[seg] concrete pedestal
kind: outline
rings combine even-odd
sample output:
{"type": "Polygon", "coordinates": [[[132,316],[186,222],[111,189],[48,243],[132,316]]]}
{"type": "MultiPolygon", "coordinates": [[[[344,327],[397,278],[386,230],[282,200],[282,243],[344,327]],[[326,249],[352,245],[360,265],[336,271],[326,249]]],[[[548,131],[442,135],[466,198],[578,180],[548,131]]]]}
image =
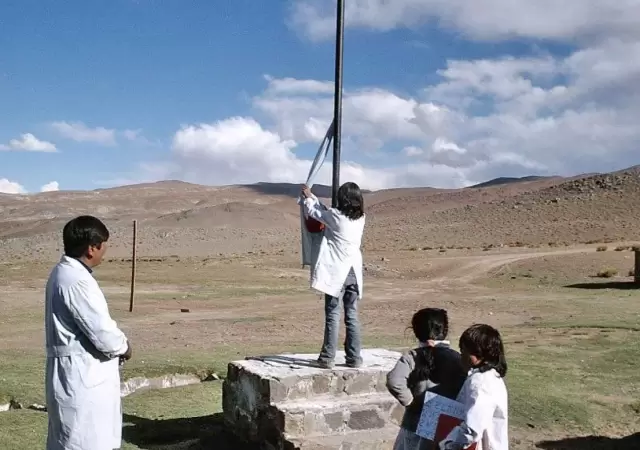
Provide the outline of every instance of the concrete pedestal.
{"type": "Polygon", "coordinates": [[[248,359],[229,363],[228,374],[223,387],[223,406],[225,419],[239,437],[275,449],[335,450],[339,449],[360,450],[374,450],[390,449],[395,439],[404,409],[386,390],[386,376],[400,357],[399,353],[381,349],[363,350],[364,365],[358,369],[351,369],[344,366],[344,354],[339,354],[334,369],[330,370],[318,368],[315,362],[317,355],[282,355],[248,359]]]}

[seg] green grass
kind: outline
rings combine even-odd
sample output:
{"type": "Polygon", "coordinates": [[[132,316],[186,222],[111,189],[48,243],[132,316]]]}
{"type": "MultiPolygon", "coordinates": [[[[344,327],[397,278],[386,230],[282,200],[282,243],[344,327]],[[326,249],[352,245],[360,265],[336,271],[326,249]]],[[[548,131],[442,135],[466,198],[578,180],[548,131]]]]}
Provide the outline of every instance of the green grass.
{"type": "Polygon", "coordinates": [[[562,329],[552,328],[539,328],[541,340],[509,346],[511,368],[506,379],[509,387],[511,410],[511,424],[516,427],[530,427],[562,430],[569,432],[591,433],[606,429],[610,425],[611,417],[615,416],[618,427],[631,429],[637,420],[634,403],[640,395],[640,383],[633,368],[640,357],[640,337],[638,332],[624,329],[592,329],[574,326],[562,329]],[[545,331],[565,332],[565,336],[545,336],[545,331]],[[577,330],[589,330],[591,333],[581,333],[577,330]]]}
{"type": "Polygon", "coordinates": [[[8,397],[27,404],[44,402],[44,351],[39,354],[33,352],[13,351],[0,351],[0,366],[2,369],[0,372],[0,397],[8,397]]]}
{"type": "MultiPolygon", "coordinates": [[[[506,380],[509,388],[511,432],[515,437],[535,435],[541,440],[547,435],[608,435],[635,430],[640,412],[640,380],[637,375],[637,362],[640,358],[640,325],[637,292],[630,290],[582,290],[553,286],[540,287],[540,280],[524,277],[518,291],[498,296],[496,307],[504,305],[508,312],[522,304],[531,314],[531,324],[502,329],[508,353],[509,371],[506,380]]],[[[144,343],[148,348],[134,348],[134,358],[123,368],[123,378],[160,376],[170,374],[196,374],[203,378],[213,372],[225,377],[228,362],[247,356],[291,352],[316,352],[320,335],[293,330],[295,344],[287,344],[289,338],[281,333],[277,339],[272,339],[267,328],[272,315],[261,296],[293,296],[308,291],[304,283],[261,271],[252,287],[236,282],[238,266],[229,270],[222,264],[207,264],[208,278],[203,283],[202,264],[194,262],[172,275],[172,268],[165,264],[144,263],[139,280],[138,307],[145,306],[147,301],[159,301],[156,305],[176,299],[176,309],[185,297],[192,312],[205,303],[212,310],[237,309],[236,315],[212,320],[210,326],[262,321],[247,333],[197,346],[198,350],[185,350],[169,341],[144,343]],[[145,286],[144,280],[166,283],[153,294],[154,286],[145,286]]],[[[152,449],[154,445],[194,439],[215,439],[220,434],[221,382],[208,382],[197,385],[167,390],[136,393],[124,399],[124,449],[152,449]]],[[[21,350],[0,349],[0,400],[14,398],[23,404],[44,403],[44,351],[37,346],[25,351],[26,345],[14,340],[8,342],[21,350]]],[[[47,413],[22,410],[0,413],[0,449],[17,450],[43,448],[46,432],[47,413]]],[[[413,345],[412,332],[401,333],[379,320],[365,326],[365,346],[400,349],[413,345]]],[[[30,304],[18,303],[4,329],[7,337],[13,338],[16,332],[31,333],[41,330],[42,310],[30,304]]],[[[127,286],[127,272],[116,265],[106,264],[99,276],[122,288],[127,286]]],[[[127,298],[125,289],[108,296],[115,301],[114,314],[120,321],[127,298]]],[[[31,269],[25,265],[21,270],[25,279],[33,284],[31,269]]],[[[143,327],[147,324],[135,315],[129,325],[143,327]]],[[[0,266],[0,280],[15,276],[0,266]]],[[[386,305],[380,303],[379,316],[384,316],[386,305]]],[[[210,448],[222,449],[214,440],[210,448]]],[[[457,335],[449,339],[456,344],[457,335]]],[[[308,314],[321,314],[317,309],[308,314]]]]}
{"type": "Polygon", "coordinates": [[[167,390],[155,390],[132,394],[123,400],[124,409],[126,414],[153,419],[170,419],[205,416],[221,412],[221,381],[214,381],[167,390]]]}
{"type": "MultiPolygon", "coordinates": [[[[246,349],[230,346],[226,347],[222,346],[208,353],[198,352],[178,352],[172,351],[147,353],[141,354],[135,353],[133,359],[126,363],[122,369],[121,376],[123,380],[138,377],[156,377],[171,374],[194,374],[204,379],[210,374],[214,373],[222,378],[226,376],[227,366],[230,361],[242,359],[247,355],[246,349]]],[[[44,370],[45,360],[41,353],[36,351],[10,351],[2,350],[0,354],[0,366],[2,370],[0,377],[0,398],[14,399],[26,405],[34,403],[43,404],[45,400],[44,395],[44,370]]],[[[255,345],[251,353],[255,355],[266,355],[282,352],[274,347],[265,345],[255,345]]],[[[292,352],[305,352],[312,351],[308,345],[293,345],[286,350],[292,352]]]]}
{"type": "MultiPolygon", "coordinates": [[[[152,442],[175,442],[195,438],[205,438],[213,432],[205,425],[214,426],[220,420],[215,417],[221,411],[221,382],[208,382],[201,384],[160,391],[149,391],[131,395],[123,400],[124,423],[123,430],[124,441],[123,450],[148,448],[146,444],[152,442]],[[177,420],[186,418],[194,420],[177,420]]],[[[47,422],[47,413],[24,410],[0,413],[0,447],[4,450],[25,450],[44,448],[46,438],[47,422]]]]}
{"type": "Polygon", "coordinates": [[[23,450],[40,449],[45,448],[46,435],[47,431],[47,417],[46,413],[38,412],[27,410],[20,410],[0,413],[0,447],[4,450],[23,450]]]}
{"type": "MultiPolygon", "coordinates": [[[[510,424],[513,429],[536,429],[572,434],[595,433],[608,427],[612,417],[616,417],[617,427],[632,429],[638,418],[640,389],[635,366],[640,357],[640,337],[638,332],[626,329],[597,329],[569,324],[561,329],[544,323],[540,326],[504,330],[508,353],[509,371],[506,379],[510,397],[510,424]]],[[[149,448],[147,444],[192,439],[204,439],[220,427],[221,395],[221,382],[208,382],[197,385],[167,390],[140,392],[124,399],[126,449],[149,448]]],[[[132,363],[125,368],[124,377],[176,373],[192,373],[213,370],[224,376],[228,360],[241,358],[238,348],[222,348],[211,357],[201,354],[184,354],[173,358],[160,354],[145,356],[145,362],[132,363]]],[[[46,414],[29,411],[0,412],[0,449],[42,448],[46,427],[46,414]]],[[[34,359],[33,355],[0,353],[0,365],[10,368],[4,371],[8,384],[2,383],[3,389],[13,389],[20,401],[28,398],[42,403],[42,360],[34,359]]],[[[381,346],[385,343],[375,339],[367,342],[367,346],[381,346]]],[[[268,354],[270,349],[263,348],[251,353],[268,354]]],[[[386,342],[386,347],[397,347],[401,342],[386,342]]],[[[290,351],[309,351],[308,347],[301,346],[290,351]]]]}

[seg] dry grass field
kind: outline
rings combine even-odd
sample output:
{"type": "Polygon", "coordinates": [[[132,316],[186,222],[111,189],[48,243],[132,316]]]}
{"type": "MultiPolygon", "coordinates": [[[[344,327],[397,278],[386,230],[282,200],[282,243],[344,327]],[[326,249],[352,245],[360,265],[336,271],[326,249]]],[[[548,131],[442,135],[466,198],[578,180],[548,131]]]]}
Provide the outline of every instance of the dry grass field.
{"type": "MultiPolygon", "coordinates": [[[[445,191],[430,189],[393,190],[367,194],[369,216],[365,249],[367,293],[360,306],[366,345],[402,349],[415,345],[407,327],[414,310],[428,305],[448,308],[452,322],[452,342],[471,323],[484,322],[497,326],[505,336],[509,368],[508,372],[512,449],[640,449],[640,292],[632,282],[633,253],[627,249],[640,239],[640,203],[638,170],[631,169],[619,173],[571,180],[551,179],[488,188],[445,191]]],[[[0,396],[27,405],[43,402],[43,288],[48,272],[59,256],[61,224],[75,214],[92,213],[104,218],[114,233],[110,258],[94,272],[107,296],[113,315],[133,342],[134,358],[123,368],[123,378],[182,373],[225,375],[228,361],[251,355],[297,351],[318,352],[323,330],[322,299],[308,289],[308,270],[301,268],[297,251],[299,222],[294,189],[212,188],[171,182],[91,192],[41,194],[34,196],[0,196],[0,396]],[[141,221],[136,303],[134,313],[128,313],[130,273],[130,221],[141,221]]],[[[193,386],[136,393],[125,398],[125,449],[175,449],[236,448],[226,440],[219,420],[221,381],[208,381],[193,386]]],[[[46,432],[46,413],[26,409],[0,412],[0,449],[42,448],[46,432]]]]}

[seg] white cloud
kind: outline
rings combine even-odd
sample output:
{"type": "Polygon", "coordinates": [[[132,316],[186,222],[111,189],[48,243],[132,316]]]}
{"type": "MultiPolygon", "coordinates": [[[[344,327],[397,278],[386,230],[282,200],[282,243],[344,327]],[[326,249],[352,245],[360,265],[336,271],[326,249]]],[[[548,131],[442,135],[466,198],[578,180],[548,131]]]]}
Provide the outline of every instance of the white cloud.
{"type": "MultiPolygon", "coordinates": [[[[450,61],[439,73],[441,80],[410,97],[375,87],[347,88],[344,95],[342,180],[351,179],[370,189],[400,186],[460,187],[500,176],[521,176],[535,174],[571,174],[615,169],[639,163],[636,146],[640,139],[640,130],[636,125],[640,112],[640,96],[635,89],[640,79],[640,44],[612,40],[576,52],[564,58],[547,56],[521,58],[505,57],[467,61],[450,61]]],[[[330,81],[279,79],[267,77],[267,89],[252,100],[257,117],[233,117],[215,123],[188,125],[177,131],[173,140],[173,158],[168,164],[143,168],[144,177],[157,179],[169,177],[210,184],[252,183],[259,181],[303,182],[310,167],[311,158],[298,156],[300,145],[320,143],[332,116],[333,106],[330,81]]],[[[331,167],[327,162],[316,182],[331,183],[331,167]]]]}
{"type": "Polygon", "coordinates": [[[125,140],[139,145],[146,146],[157,146],[161,144],[158,142],[154,142],[149,139],[143,135],[143,129],[126,129],[119,133],[125,140]]]}
{"type": "Polygon", "coordinates": [[[291,149],[297,144],[291,140],[284,140],[276,133],[265,130],[252,118],[234,117],[217,123],[186,126],[177,132],[173,140],[173,150],[177,159],[185,170],[203,177],[211,176],[210,183],[223,184],[231,182],[245,183],[260,180],[270,181],[276,178],[287,180],[294,178],[291,171],[296,169],[297,160],[291,149]]]}
{"type": "Polygon", "coordinates": [[[149,146],[158,145],[158,142],[153,142],[143,135],[143,129],[127,129],[119,130],[107,128],[101,126],[95,127],[90,127],[82,122],[72,122],[58,121],[49,123],[49,126],[61,136],[67,139],[82,143],[88,142],[106,146],[112,146],[117,144],[118,140],[122,140],[140,145],[149,146]]]}
{"type": "Polygon", "coordinates": [[[59,184],[57,181],[53,181],[46,184],[41,187],[40,192],[50,192],[59,191],[59,184]]]}
{"type": "Polygon", "coordinates": [[[131,130],[127,129],[122,132],[122,133],[125,138],[126,139],[130,141],[134,141],[138,140],[141,136],[142,131],[141,129],[131,130]]]}
{"type": "Polygon", "coordinates": [[[555,91],[549,92],[540,87],[552,82],[555,77],[560,74],[559,62],[549,56],[533,58],[534,57],[516,58],[510,56],[492,60],[483,59],[477,60],[457,60],[449,61],[446,68],[438,71],[438,75],[442,76],[442,82],[426,89],[426,94],[432,101],[448,105],[454,108],[468,108],[476,106],[485,102],[487,97],[508,107],[512,103],[521,104],[524,96],[525,104],[544,104],[550,100],[550,96],[562,93],[564,86],[559,86],[555,91]]]}
{"type": "Polygon", "coordinates": [[[314,93],[323,94],[330,94],[334,93],[334,83],[330,81],[306,80],[301,80],[293,78],[285,78],[279,79],[268,75],[263,76],[269,82],[268,91],[271,94],[283,93],[292,94],[306,94],[314,93]]]}
{"type": "MultiPolygon", "coordinates": [[[[351,179],[370,189],[398,186],[428,185],[442,187],[458,187],[500,176],[520,176],[534,174],[568,174],[606,170],[637,164],[636,144],[640,139],[636,118],[640,116],[640,99],[635,87],[640,80],[640,46],[622,41],[612,41],[571,54],[565,58],[504,58],[449,62],[440,72],[441,80],[412,97],[370,87],[346,90],[344,95],[342,180],[351,179]]],[[[312,160],[297,155],[300,144],[318,144],[324,135],[333,111],[332,95],[327,81],[268,78],[265,91],[252,99],[258,118],[234,117],[210,124],[188,125],[176,132],[173,141],[173,159],[166,165],[142,168],[146,178],[180,178],[207,184],[251,183],[259,181],[303,182],[312,160]]],[[[330,183],[331,166],[326,163],[317,182],[330,183]]]]}
{"type": "MultiPolygon", "coordinates": [[[[439,127],[447,113],[445,109],[430,105],[421,105],[414,99],[402,97],[394,93],[379,88],[363,88],[354,90],[346,90],[343,99],[343,120],[349,123],[351,134],[377,141],[380,136],[387,138],[419,137],[422,133],[418,125],[410,120],[416,116],[415,109],[421,107],[425,108],[431,106],[434,110],[426,114],[433,118],[432,126],[439,127]]],[[[286,138],[302,142],[320,142],[333,118],[333,90],[317,90],[297,91],[296,95],[288,95],[289,91],[273,87],[281,85],[281,80],[269,78],[266,91],[253,99],[254,106],[257,111],[273,120],[278,133],[286,138]]],[[[327,81],[315,81],[319,85],[334,85],[327,81]]],[[[303,80],[307,85],[311,85],[310,80],[303,80]]],[[[287,84],[296,84],[289,78],[287,84]]]]}
{"type": "MultiPolygon", "coordinates": [[[[258,181],[303,183],[312,163],[311,159],[300,158],[294,153],[297,143],[293,140],[284,138],[275,131],[268,130],[251,117],[234,117],[215,123],[184,126],[175,135],[173,141],[173,160],[165,165],[155,165],[142,170],[142,179],[148,180],[153,179],[179,178],[201,183],[217,185],[254,183],[258,181]]],[[[341,181],[354,181],[366,189],[379,189],[391,186],[409,186],[420,184],[425,174],[438,185],[450,187],[469,184],[461,171],[456,168],[423,163],[385,168],[368,166],[345,159],[341,163],[341,181]]],[[[332,167],[330,155],[314,183],[331,184],[332,167]]]]}
{"type": "MultiPolygon", "coordinates": [[[[298,157],[292,150],[298,145],[295,141],[283,138],[276,132],[266,129],[254,119],[249,117],[233,117],[216,123],[191,125],[184,126],[174,134],[172,148],[173,160],[162,163],[143,164],[135,174],[126,174],[119,178],[97,183],[103,185],[115,185],[130,184],[176,178],[211,185],[248,184],[260,181],[303,183],[311,166],[312,160],[298,157]]],[[[341,164],[341,177],[343,182],[349,180],[359,183],[363,188],[378,189],[394,185],[411,185],[420,169],[417,165],[413,171],[402,170],[398,171],[367,167],[344,159],[341,164]]],[[[331,184],[331,157],[328,158],[314,183],[331,184]]]]}
{"type": "Polygon", "coordinates": [[[414,146],[408,146],[403,149],[403,153],[407,156],[409,157],[413,157],[422,156],[424,153],[424,149],[414,146]]]}
{"type": "MultiPolygon", "coordinates": [[[[460,187],[500,176],[561,175],[610,170],[638,164],[640,101],[640,27],[636,27],[640,11],[638,0],[622,0],[616,3],[587,0],[525,2],[521,0],[484,0],[470,3],[462,0],[350,0],[347,4],[348,26],[379,30],[419,26],[432,20],[476,39],[508,40],[513,37],[556,40],[574,49],[563,57],[539,50],[532,56],[502,55],[490,58],[448,61],[437,73],[436,81],[411,94],[376,87],[346,85],[343,102],[343,157],[341,180],[352,179],[368,188],[425,185],[441,187],[460,187]]],[[[234,117],[211,124],[184,126],[174,137],[172,166],[163,172],[198,182],[217,184],[275,181],[302,182],[312,161],[299,155],[302,145],[320,143],[333,116],[333,83],[329,80],[265,77],[268,86],[251,100],[255,117],[234,117]]],[[[327,0],[298,0],[292,7],[291,22],[311,38],[318,39],[333,36],[335,2],[327,0]]],[[[330,183],[330,164],[324,167],[318,182],[330,183]]]]}
{"type": "MultiPolygon", "coordinates": [[[[176,176],[204,183],[217,185],[253,183],[258,181],[303,183],[312,163],[311,159],[299,159],[292,150],[297,146],[295,141],[283,138],[275,132],[264,129],[254,118],[234,117],[216,123],[185,126],[175,134],[173,141],[174,164],[168,166],[167,176],[176,176]]],[[[384,187],[389,174],[379,170],[374,180],[369,179],[370,171],[355,163],[343,162],[341,175],[374,188],[384,187]]],[[[316,182],[321,183],[329,183],[331,179],[331,164],[324,164],[316,182]]]]}
{"type": "Polygon", "coordinates": [[[115,145],[116,130],[99,127],[91,128],[81,122],[71,122],[60,121],[56,122],[52,122],[50,125],[55,131],[63,137],[78,142],[90,142],[103,145],[115,145]]]}
{"type": "MultiPolygon", "coordinates": [[[[457,180],[481,181],[498,176],[540,174],[571,174],[614,169],[638,164],[637,143],[640,139],[640,130],[636,125],[640,112],[640,95],[636,87],[640,82],[640,41],[608,39],[561,58],[548,55],[518,58],[512,56],[473,60],[451,60],[438,73],[441,79],[411,98],[378,88],[346,88],[344,97],[343,132],[347,145],[375,141],[388,152],[400,143],[401,153],[390,163],[398,168],[412,160],[426,164],[423,180],[417,183],[433,185],[432,173],[443,173],[444,167],[459,170],[457,180]]],[[[301,142],[319,142],[332,115],[332,95],[312,93],[292,96],[267,89],[253,100],[256,110],[268,119],[282,136],[301,142]]],[[[360,146],[360,157],[366,148],[360,146]]]]}
{"type": "Polygon", "coordinates": [[[26,190],[19,183],[10,181],[6,178],[0,178],[0,193],[13,194],[25,194],[26,190]]]}
{"type": "MultiPolygon", "coordinates": [[[[480,76],[476,73],[474,64],[461,70],[456,62],[451,63],[452,70],[442,70],[443,82],[425,91],[426,100],[403,96],[377,88],[364,88],[345,91],[343,110],[343,137],[362,157],[364,151],[401,141],[411,141],[415,143],[404,148],[402,155],[421,161],[417,164],[401,158],[391,158],[391,164],[384,169],[388,176],[378,177],[378,184],[386,186],[425,184],[451,187],[475,182],[474,171],[481,177],[489,170],[546,170],[545,166],[523,157],[515,157],[508,149],[493,153],[480,145],[484,132],[480,124],[473,126],[475,118],[466,116],[467,96],[489,94],[510,100],[527,89],[502,88],[496,79],[505,77],[488,77],[486,72],[512,73],[512,85],[524,84],[516,76],[518,72],[537,67],[535,63],[521,63],[505,60],[479,62],[480,76]],[[448,105],[435,102],[446,93],[450,96],[455,91],[459,100],[448,105]],[[466,144],[473,144],[474,148],[468,149],[466,144]],[[507,67],[500,67],[502,61],[507,67]]],[[[333,97],[312,92],[307,95],[283,95],[268,86],[265,92],[254,99],[254,105],[259,112],[267,116],[281,135],[299,142],[320,142],[333,113],[333,97]]],[[[276,81],[270,78],[269,85],[276,81]]]]}
{"type": "MultiPolygon", "coordinates": [[[[640,14],[640,3],[636,0],[620,0],[613,2],[598,0],[479,0],[475,1],[461,0],[350,0],[345,3],[346,26],[381,31],[387,31],[398,28],[413,28],[432,22],[465,34],[473,39],[494,40],[513,38],[525,38],[563,40],[574,42],[585,41],[613,36],[625,38],[636,38],[640,36],[638,21],[640,14]]],[[[290,24],[301,33],[314,40],[334,39],[336,0],[292,0],[290,24]]]]}
{"type": "Polygon", "coordinates": [[[19,151],[42,152],[47,152],[51,153],[57,151],[56,146],[52,143],[40,140],[30,133],[26,133],[21,135],[20,139],[13,139],[9,141],[8,145],[0,145],[0,151],[19,151]]]}
{"type": "Polygon", "coordinates": [[[458,146],[458,145],[443,138],[437,138],[433,143],[429,161],[434,164],[438,164],[453,167],[466,167],[470,165],[473,166],[477,162],[473,159],[469,160],[467,157],[467,150],[458,146]]]}

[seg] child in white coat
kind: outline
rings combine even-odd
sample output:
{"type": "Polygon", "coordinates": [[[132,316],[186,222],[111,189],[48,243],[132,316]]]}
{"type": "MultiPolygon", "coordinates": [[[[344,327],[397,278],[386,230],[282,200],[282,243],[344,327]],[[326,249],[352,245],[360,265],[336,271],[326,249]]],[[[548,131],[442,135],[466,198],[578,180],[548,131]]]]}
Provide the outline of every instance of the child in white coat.
{"type": "Polygon", "coordinates": [[[470,448],[475,442],[477,450],[508,450],[508,396],[506,386],[503,379],[507,372],[507,366],[503,343],[499,331],[489,325],[479,324],[468,328],[462,335],[459,343],[463,361],[470,368],[468,377],[461,390],[457,400],[465,405],[465,419],[439,444],[440,450],[460,450],[470,448]]]}
{"type": "Polygon", "coordinates": [[[304,200],[305,215],[325,225],[324,234],[317,258],[311,272],[311,287],[316,290],[325,294],[325,321],[324,340],[318,363],[322,368],[332,368],[335,360],[338,338],[341,300],[345,311],[346,339],[345,343],[346,365],[354,368],[362,366],[360,324],[358,318],[358,302],[362,297],[363,288],[362,277],[362,268],[363,264],[361,246],[365,220],[363,195],[357,184],[349,182],[339,187],[337,208],[327,208],[313,195],[307,186],[303,186],[302,193],[304,200]]]}

